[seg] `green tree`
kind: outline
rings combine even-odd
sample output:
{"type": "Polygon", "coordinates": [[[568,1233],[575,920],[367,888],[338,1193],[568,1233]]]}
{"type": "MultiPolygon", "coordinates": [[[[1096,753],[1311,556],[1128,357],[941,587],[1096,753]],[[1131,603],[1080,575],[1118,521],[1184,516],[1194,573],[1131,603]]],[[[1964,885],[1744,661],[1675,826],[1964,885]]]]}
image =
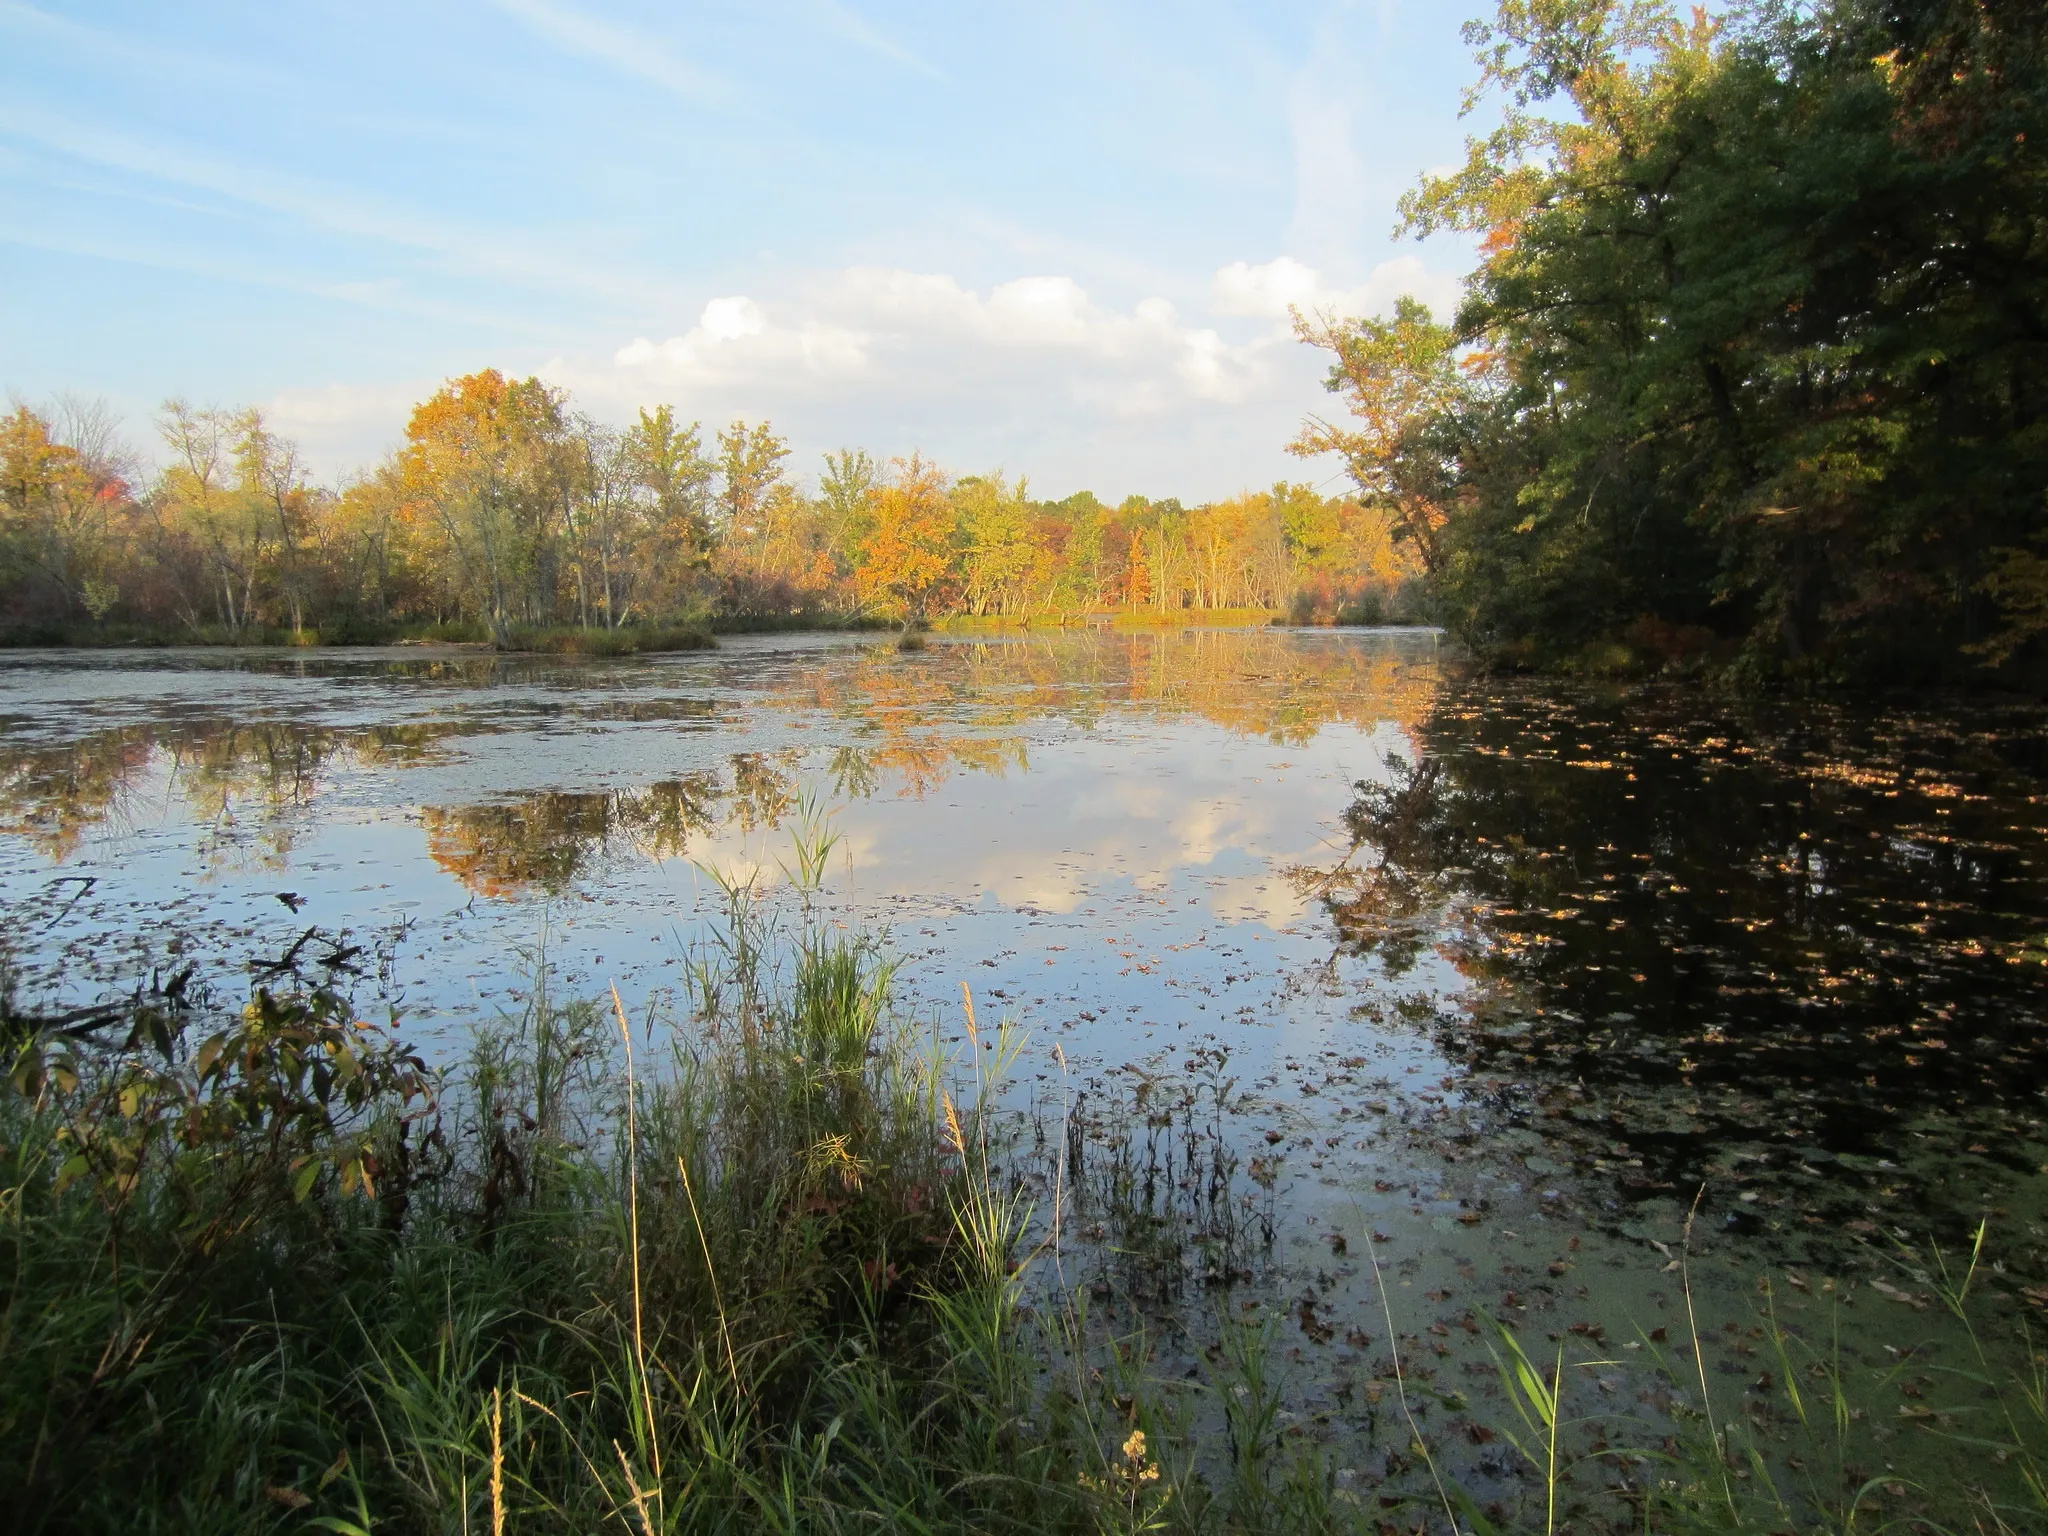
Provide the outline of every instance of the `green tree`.
{"type": "Polygon", "coordinates": [[[1288,451],[1304,457],[1334,452],[1341,455],[1362,499],[1391,512],[1399,535],[1413,544],[1429,572],[1441,570],[1444,556],[1440,535],[1457,477],[1457,463],[1439,426],[1465,411],[1470,393],[1451,327],[1436,323],[1426,305],[1406,295],[1397,299],[1392,319],[1341,319],[1326,313],[1294,313],[1295,332],[1299,340],[1328,350],[1335,356],[1324,387],[1343,396],[1356,426],[1344,426],[1311,416],[1288,451]]]}
{"type": "Polygon", "coordinates": [[[636,482],[647,499],[647,515],[663,559],[687,566],[701,564],[712,544],[712,488],[719,469],[704,453],[700,422],[680,427],[673,408],[663,404],[651,412],[643,407],[623,435],[624,450],[636,482]]]}
{"type": "Polygon", "coordinates": [[[1712,18],[1641,0],[1504,0],[1492,21],[1468,29],[1480,66],[1475,93],[1501,102],[1501,128],[1471,143],[1462,169],[1424,182],[1403,205],[1409,229],[1478,234],[1482,253],[1450,337],[1428,336],[1413,374],[1450,381],[1431,351],[1445,341],[1473,349],[1487,383],[1366,433],[1369,471],[1413,447],[1424,485],[1440,469],[1430,566],[1446,610],[1472,639],[1537,656],[1618,638],[1696,633],[1731,650],[1753,674],[1825,678],[1963,675],[1980,657],[2041,658],[2024,629],[2027,561],[2040,553],[2048,472],[2048,177],[2038,145],[2048,129],[2048,13],[2036,5],[1841,1],[1815,8],[1759,3],[1712,18]]]}
{"type": "Polygon", "coordinates": [[[782,462],[790,455],[786,440],[774,434],[768,421],[751,428],[742,420],[736,420],[718,435],[720,488],[718,499],[722,539],[744,546],[762,540],[767,534],[764,515],[775,489],[783,480],[782,462]]]}
{"type": "Polygon", "coordinates": [[[879,469],[866,451],[843,447],[838,453],[825,453],[825,470],[819,481],[819,504],[827,543],[841,571],[850,571],[872,526],[873,494],[880,482],[879,469]]]}

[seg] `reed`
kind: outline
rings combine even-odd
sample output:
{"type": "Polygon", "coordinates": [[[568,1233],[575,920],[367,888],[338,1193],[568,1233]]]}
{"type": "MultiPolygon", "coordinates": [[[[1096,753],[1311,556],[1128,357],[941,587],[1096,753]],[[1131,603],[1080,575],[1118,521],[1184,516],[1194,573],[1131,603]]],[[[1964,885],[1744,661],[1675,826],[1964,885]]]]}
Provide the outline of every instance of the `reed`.
{"type": "MultiPolygon", "coordinates": [[[[1761,1317],[1779,1365],[1781,1405],[1723,1421],[1705,1392],[1707,1335],[1696,1320],[1689,1360],[1646,1347],[1629,1368],[1675,1395],[1669,1415],[1596,1448],[1572,1399],[1597,1362],[1499,1343],[1528,1495],[1488,1506],[1458,1487],[1398,1381],[1404,1428],[1428,1483],[1339,1489],[1325,1457],[1283,1433],[1274,1322],[1228,1323],[1214,1372],[1192,1384],[1153,1380],[1145,1324],[1095,1314],[1068,1275],[1076,1202],[1153,1244],[1138,1279],[1177,1306],[1164,1266],[1231,1278],[1241,1234],[1166,1245],[1143,1162],[1126,1146],[1098,1177],[1064,1090],[1043,1186],[1001,1100],[1022,1036],[962,995],[963,1053],[894,1006],[891,957],[816,915],[833,845],[814,816],[787,862],[796,900],[778,910],[748,883],[729,882],[724,922],[692,958],[688,1011],[632,1017],[621,1000],[559,997],[538,953],[523,1009],[480,1029],[460,1065],[441,1073],[322,985],[285,976],[233,1013],[151,1005],[100,1045],[51,1037],[18,1041],[0,1111],[0,1476],[15,1530],[399,1533],[998,1531],[1372,1532],[1873,1530],[1905,1523],[1874,1431],[1904,1431],[1959,1454],[1926,1462],[1926,1528],[2027,1531],[2048,1521],[2048,1369],[2028,1345],[2019,1371],[1981,1322],[1983,1233],[1967,1258],[1901,1248],[1899,1273],[1940,1297],[1962,1345],[1942,1357],[1908,1349],[1949,1385],[1920,1419],[1871,1412],[1873,1382],[1827,1341],[1782,1325],[1767,1289],[1761,1317]]],[[[1235,1168],[1182,1149],[1171,1169],[1229,1182],[1235,1168]]],[[[1208,1194],[1174,1220],[1215,1224],[1208,1194]]],[[[1190,1109],[1221,1114],[1228,1079],[1190,1109]]]]}

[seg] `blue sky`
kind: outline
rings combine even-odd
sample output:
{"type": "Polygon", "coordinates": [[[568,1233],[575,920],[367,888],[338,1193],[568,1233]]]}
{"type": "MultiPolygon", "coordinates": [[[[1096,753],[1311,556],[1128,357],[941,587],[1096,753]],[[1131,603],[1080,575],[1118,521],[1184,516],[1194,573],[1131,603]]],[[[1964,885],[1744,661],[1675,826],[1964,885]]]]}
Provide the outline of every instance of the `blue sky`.
{"type": "Polygon", "coordinates": [[[1394,200],[1422,169],[1461,159],[1464,8],[1395,0],[1350,4],[905,4],[849,0],[663,5],[647,0],[468,0],[18,4],[0,0],[0,390],[34,401],[67,391],[108,397],[145,455],[160,400],[262,405],[330,477],[373,462],[397,437],[409,405],[447,376],[486,366],[549,377],[606,420],[662,400],[707,423],[770,416],[810,470],[821,450],[854,443],[884,457],[918,448],[956,470],[1026,473],[1040,495],[1077,489],[1207,498],[1278,478],[1330,478],[1281,451],[1303,412],[1322,406],[1317,358],[1284,336],[1287,300],[1373,311],[1404,290],[1444,305],[1470,258],[1458,244],[1395,244],[1394,200]]]}

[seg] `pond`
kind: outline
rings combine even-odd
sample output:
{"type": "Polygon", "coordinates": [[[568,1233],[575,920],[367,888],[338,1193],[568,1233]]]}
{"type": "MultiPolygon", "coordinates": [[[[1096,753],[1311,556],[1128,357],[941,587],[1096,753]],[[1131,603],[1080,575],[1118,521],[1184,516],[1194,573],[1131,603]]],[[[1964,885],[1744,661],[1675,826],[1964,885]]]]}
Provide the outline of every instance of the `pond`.
{"type": "MultiPolygon", "coordinates": [[[[2048,1156],[2048,754],[2039,713],[2019,706],[1731,703],[1679,688],[1489,679],[1453,664],[1430,631],[1185,631],[934,640],[920,652],[844,635],[733,639],[715,653],[583,662],[446,651],[19,653],[0,659],[0,908],[16,1009],[75,1008],[188,966],[226,995],[247,987],[250,961],[291,951],[353,957],[366,993],[433,1049],[458,1050],[468,1022],[517,1005],[542,947],[558,989],[618,988],[637,1016],[672,999],[730,879],[786,887],[792,831],[806,816],[838,837],[823,900],[832,919],[890,936],[906,1005],[957,1043],[963,989],[1028,1032],[1014,1093],[1037,1181],[1066,1180],[1073,1266],[1106,1315],[1154,1319],[1160,1368],[1209,1348],[1225,1314],[1274,1316],[1303,1429],[1339,1447],[1388,1435],[1380,1394],[1397,1346],[1451,1408],[1490,1379],[1487,1316],[1612,1350],[1671,1321],[1688,1221],[1701,1295],[1746,1324],[1759,1276],[1778,1276],[1786,1305],[1824,1305],[1873,1338],[1900,1320],[1928,1328],[1927,1245],[1959,1245],[1988,1216],[1999,1292],[2016,1312],[2048,1300],[2042,1200],[2048,1156]]],[[[1718,1365],[1754,1376],[1738,1332],[1718,1365]]]]}

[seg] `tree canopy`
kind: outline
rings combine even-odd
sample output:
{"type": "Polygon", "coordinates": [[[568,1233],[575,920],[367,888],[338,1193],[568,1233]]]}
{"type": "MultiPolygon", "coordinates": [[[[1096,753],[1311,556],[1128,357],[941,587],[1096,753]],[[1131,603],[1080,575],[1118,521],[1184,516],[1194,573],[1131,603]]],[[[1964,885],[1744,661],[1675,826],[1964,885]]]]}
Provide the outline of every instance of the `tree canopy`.
{"type": "Polygon", "coordinates": [[[1298,447],[1342,452],[1367,503],[1385,506],[1426,562],[1444,621],[1497,656],[1542,661],[1601,654],[1621,644],[1646,654],[1705,655],[1749,676],[1875,682],[2041,675],[2048,618],[2048,173],[2048,8],[2012,0],[1841,0],[1818,7],[1757,0],[1716,19],[1654,0],[1503,0],[1493,20],[1468,27],[1480,74],[1467,105],[1498,101],[1501,126],[1470,142],[1463,167],[1425,180],[1403,202],[1406,229],[1476,234],[1481,258],[1449,325],[1407,301],[1389,322],[1303,317],[1300,334],[1337,356],[1332,382],[1362,424],[1354,430],[1311,421],[1298,447]]]}
{"type": "Polygon", "coordinates": [[[789,473],[790,446],[769,422],[736,421],[710,435],[666,405],[643,409],[621,429],[590,418],[558,387],[488,369],[449,381],[412,410],[402,444],[375,470],[335,490],[314,484],[296,447],[258,413],[165,403],[157,423],[167,462],[147,476],[113,447],[104,414],[73,405],[42,414],[24,405],[0,421],[0,637],[371,638],[437,627],[507,642],[526,629],[703,623],[926,622],[958,613],[1002,622],[1087,613],[1286,612],[1303,619],[1400,614],[1418,570],[1382,512],[1293,484],[1196,507],[1134,495],[1113,508],[1088,491],[1046,502],[1003,472],[954,476],[917,452],[882,464],[862,448],[827,453],[811,486],[789,473]]]}

